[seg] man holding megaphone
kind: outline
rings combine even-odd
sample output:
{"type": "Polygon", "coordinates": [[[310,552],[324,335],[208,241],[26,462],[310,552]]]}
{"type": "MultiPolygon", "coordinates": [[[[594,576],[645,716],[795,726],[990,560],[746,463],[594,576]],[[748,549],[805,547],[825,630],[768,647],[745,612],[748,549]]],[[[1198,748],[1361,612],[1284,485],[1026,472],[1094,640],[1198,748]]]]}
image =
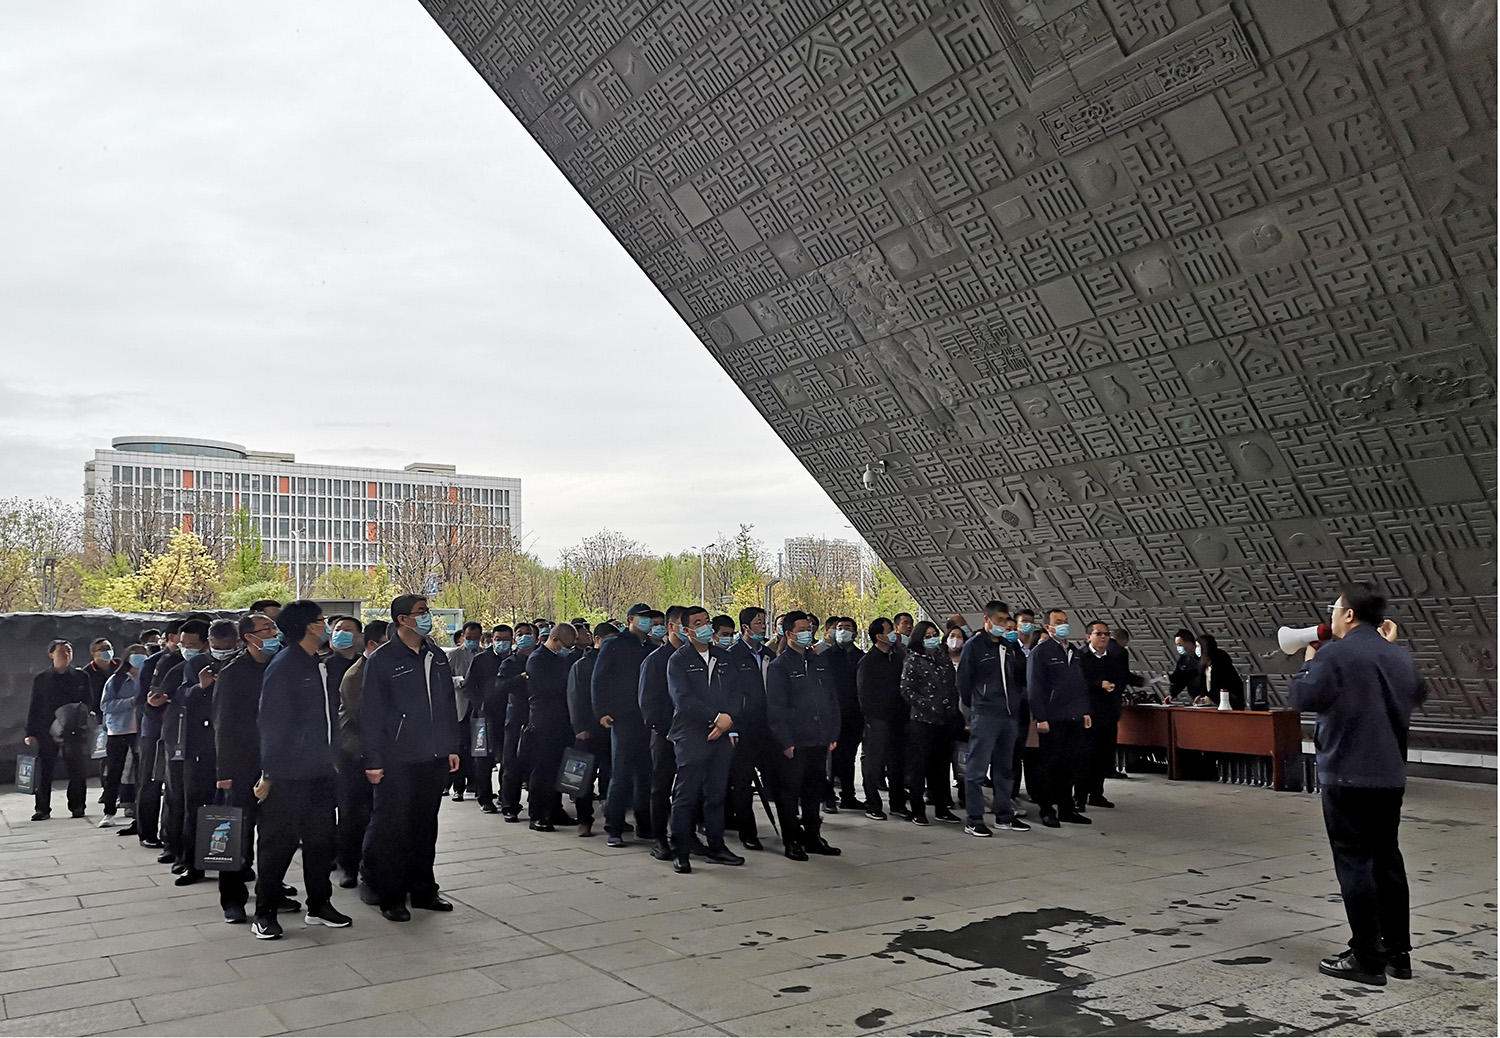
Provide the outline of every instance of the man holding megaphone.
{"type": "Polygon", "coordinates": [[[1288,700],[1293,709],[1317,712],[1315,741],[1325,823],[1352,936],[1346,953],[1320,960],[1319,971],[1332,977],[1383,986],[1388,976],[1411,979],[1409,891],[1397,835],[1406,780],[1405,763],[1410,714],[1428,693],[1409,653],[1395,644],[1396,625],[1385,617],[1386,599],[1365,583],[1348,584],[1332,607],[1328,626],[1282,631],[1281,647],[1303,643],[1307,660],[1289,684],[1288,700]]]}

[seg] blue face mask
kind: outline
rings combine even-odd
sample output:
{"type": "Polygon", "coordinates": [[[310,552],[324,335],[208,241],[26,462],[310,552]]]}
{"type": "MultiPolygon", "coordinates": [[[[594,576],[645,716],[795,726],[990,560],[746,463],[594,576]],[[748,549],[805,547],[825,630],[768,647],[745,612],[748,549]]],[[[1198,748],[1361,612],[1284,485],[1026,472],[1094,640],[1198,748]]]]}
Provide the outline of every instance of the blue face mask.
{"type": "Polygon", "coordinates": [[[1035,630],[1035,623],[1023,621],[1018,623],[1017,631],[1021,634],[1032,634],[1035,630]]]}
{"type": "Polygon", "coordinates": [[[188,661],[191,660],[200,654],[200,650],[196,649],[184,648],[181,650],[184,661],[188,661]]]}
{"type": "Polygon", "coordinates": [[[554,650],[559,657],[567,657],[572,653],[573,649],[570,645],[566,647],[560,647],[554,650]]]}
{"type": "Polygon", "coordinates": [[[281,641],[279,635],[265,637],[262,641],[261,650],[268,655],[275,655],[281,649],[281,641]]]}
{"type": "Polygon", "coordinates": [[[1176,645],[1176,651],[1178,655],[1182,656],[1186,654],[1185,646],[1181,645],[1176,645]]]}
{"type": "Polygon", "coordinates": [[[813,639],[813,632],[809,630],[805,630],[797,633],[795,636],[797,644],[804,648],[811,646],[813,639]]]}
{"type": "Polygon", "coordinates": [[[528,634],[518,636],[516,647],[520,650],[529,650],[535,647],[536,641],[535,636],[528,634]]]}
{"type": "Polygon", "coordinates": [[[493,642],[492,647],[493,652],[498,655],[504,655],[510,651],[512,644],[509,640],[496,640],[493,642]]]}
{"type": "Polygon", "coordinates": [[[538,637],[544,641],[550,636],[551,629],[549,626],[544,628],[540,628],[538,632],[538,637]]]}
{"type": "Polygon", "coordinates": [[[667,628],[661,624],[656,624],[651,627],[650,633],[652,638],[659,640],[665,639],[667,632],[667,628]]]}
{"type": "Polygon", "coordinates": [[[332,633],[330,637],[330,645],[336,650],[343,650],[352,647],[354,643],[354,633],[346,630],[340,630],[332,633]]]}
{"type": "Polygon", "coordinates": [[[477,640],[467,639],[463,643],[463,647],[470,652],[476,652],[480,649],[480,644],[477,640]]]}
{"type": "Polygon", "coordinates": [[[749,633],[748,640],[754,644],[759,645],[765,643],[766,637],[764,634],[749,633]]]}
{"type": "Polygon", "coordinates": [[[104,663],[108,663],[112,662],[114,658],[114,654],[112,650],[103,650],[98,655],[99,660],[104,663]]]}
{"type": "Polygon", "coordinates": [[[935,636],[924,638],[924,647],[929,652],[935,651],[942,645],[942,638],[935,636]]]}
{"type": "Polygon", "coordinates": [[[1019,643],[1019,635],[1015,630],[1005,632],[1004,638],[1011,643],[1019,643]]]}
{"type": "Polygon", "coordinates": [[[715,642],[720,649],[729,650],[733,645],[734,639],[732,635],[724,635],[717,638],[715,642]]]}
{"type": "Polygon", "coordinates": [[[891,644],[897,646],[905,645],[905,636],[898,632],[893,632],[890,636],[891,644]]]}
{"type": "Polygon", "coordinates": [[[1054,632],[1054,636],[1059,640],[1067,640],[1071,634],[1070,625],[1066,623],[1055,625],[1054,632]]]}
{"type": "Polygon", "coordinates": [[[144,663],[147,657],[143,654],[139,653],[134,653],[129,656],[128,660],[131,667],[138,668],[144,663]]]}
{"type": "Polygon", "coordinates": [[[966,638],[971,637],[973,633],[971,627],[966,624],[961,626],[960,630],[961,628],[966,638]]]}
{"type": "Polygon", "coordinates": [[[326,645],[330,643],[330,632],[326,624],[320,636],[320,643],[326,645]]]}
{"type": "Polygon", "coordinates": [[[714,627],[710,624],[702,624],[693,631],[694,640],[700,644],[708,644],[712,642],[714,631],[714,627]]]}
{"type": "Polygon", "coordinates": [[[641,615],[637,615],[634,621],[635,629],[641,633],[650,633],[652,629],[652,623],[649,616],[641,615]]]}
{"type": "Polygon", "coordinates": [[[416,627],[417,632],[425,636],[431,633],[433,626],[433,620],[431,614],[422,614],[415,617],[416,627]]]}
{"type": "Polygon", "coordinates": [[[846,646],[852,644],[854,640],[854,635],[851,631],[841,630],[836,633],[836,639],[838,644],[846,646]]]}

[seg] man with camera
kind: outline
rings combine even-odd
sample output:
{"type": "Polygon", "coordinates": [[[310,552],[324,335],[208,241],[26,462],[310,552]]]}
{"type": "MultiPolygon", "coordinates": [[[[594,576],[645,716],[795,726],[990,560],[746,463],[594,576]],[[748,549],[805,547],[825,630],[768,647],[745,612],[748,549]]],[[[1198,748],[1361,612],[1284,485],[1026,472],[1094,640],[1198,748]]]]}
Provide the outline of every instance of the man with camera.
{"type": "Polygon", "coordinates": [[[1289,706],[1300,711],[1316,711],[1317,766],[1325,823],[1352,936],[1346,953],[1320,960],[1319,971],[1335,978],[1383,987],[1387,977],[1411,979],[1408,885],[1398,841],[1400,813],[1406,780],[1405,763],[1410,715],[1428,692],[1408,652],[1392,643],[1397,631],[1385,617],[1386,599],[1365,583],[1347,584],[1330,612],[1334,641],[1319,648],[1308,646],[1305,664],[1289,684],[1289,706]]]}

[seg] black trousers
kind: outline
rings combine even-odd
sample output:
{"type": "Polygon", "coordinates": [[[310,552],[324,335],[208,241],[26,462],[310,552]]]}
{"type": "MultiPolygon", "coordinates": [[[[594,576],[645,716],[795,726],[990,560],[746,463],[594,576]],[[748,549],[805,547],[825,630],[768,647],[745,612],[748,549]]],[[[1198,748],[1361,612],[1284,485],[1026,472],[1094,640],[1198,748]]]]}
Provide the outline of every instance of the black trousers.
{"type": "Polygon", "coordinates": [[[707,753],[700,746],[689,759],[677,761],[670,816],[671,848],[679,856],[686,856],[694,833],[694,819],[701,809],[707,847],[712,850],[725,848],[725,805],[732,752],[727,736],[708,743],[707,753]]]}
{"type": "Polygon", "coordinates": [[[874,811],[884,810],[879,786],[883,777],[886,781],[892,811],[904,811],[907,806],[907,793],[905,768],[907,751],[906,742],[906,723],[872,720],[867,722],[864,735],[862,764],[865,800],[868,809],[874,811]]]}
{"type": "Polygon", "coordinates": [[[530,773],[530,736],[523,740],[523,725],[507,725],[505,730],[502,755],[502,769],[500,803],[501,810],[506,813],[519,814],[522,788],[530,773]]]}
{"type": "Polygon", "coordinates": [[[137,796],[136,815],[139,838],[144,840],[160,838],[160,827],[162,792],[162,781],[156,777],[156,769],[162,765],[162,745],[156,733],[145,733],[139,738],[136,776],[137,796]]]}
{"type": "Polygon", "coordinates": [[[460,795],[470,788],[473,769],[471,712],[460,718],[458,724],[459,746],[458,752],[459,760],[459,769],[449,774],[448,786],[455,795],[460,795]]]}
{"type": "Polygon", "coordinates": [[[439,889],[433,873],[439,809],[449,776],[447,757],[414,764],[387,764],[381,782],[374,786],[372,812],[363,847],[362,866],[364,880],[383,908],[404,905],[408,895],[418,899],[435,895],[439,889]]]}
{"type": "Polygon", "coordinates": [[[758,837],[755,796],[751,779],[758,771],[761,789],[767,797],[775,798],[779,780],[781,754],[767,731],[752,735],[741,735],[731,750],[726,803],[726,825],[734,829],[743,838],[758,837]]]}
{"type": "Polygon", "coordinates": [[[574,740],[573,747],[577,751],[593,755],[596,763],[595,786],[591,786],[583,795],[575,797],[577,819],[580,824],[592,824],[595,819],[594,805],[596,798],[595,788],[601,791],[601,795],[608,795],[611,767],[611,752],[608,728],[597,725],[588,731],[588,738],[574,740]]]}
{"type": "Polygon", "coordinates": [[[821,811],[828,751],[826,744],[813,746],[797,746],[789,759],[782,752],[779,762],[779,780],[776,793],[776,805],[781,824],[783,844],[803,846],[819,838],[821,830],[821,811]]]}
{"type": "Polygon", "coordinates": [[[161,829],[161,838],[165,849],[181,857],[192,852],[192,847],[183,848],[182,841],[185,795],[185,762],[167,759],[163,819],[161,829]]]}
{"type": "Polygon", "coordinates": [[[924,800],[930,792],[934,811],[952,810],[954,804],[954,784],[952,780],[952,749],[949,726],[913,720],[907,724],[906,786],[912,812],[917,815],[925,812],[924,800]]]}
{"type": "Polygon", "coordinates": [[[1381,972],[1391,956],[1410,952],[1409,891],[1398,836],[1404,788],[1374,788],[1324,785],[1321,792],[1323,812],[1337,876],[1351,933],[1350,948],[1361,965],[1372,972],[1381,972]]]}
{"type": "Polygon", "coordinates": [[[1114,774],[1118,732],[1118,720],[1102,720],[1098,717],[1092,717],[1092,727],[1088,729],[1088,771],[1083,796],[1103,796],[1105,778],[1114,774]]]}
{"type": "Polygon", "coordinates": [[[1039,762],[1043,779],[1039,803],[1042,815],[1072,812],[1086,781],[1085,769],[1089,752],[1089,730],[1085,728],[1081,718],[1050,721],[1047,733],[1039,733],[1039,762]]]}
{"type": "MultiPolygon", "coordinates": [[[[113,815],[117,811],[122,778],[127,757],[135,751],[136,735],[132,734],[108,735],[106,747],[106,756],[103,777],[103,803],[105,815],[113,815]]],[[[137,757],[137,772],[140,761],[137,757]]]]}
{"type": "Polygon", "coordinates": [[[216,785],[217,774],[214,757],[190,757],[182,762],[184,777],[184,800],[181,844],[187,857],[190,869],[197,872],[195,858],[197,845],[197,817],[199,808],[213,803],[217,792],[216,785]]]}
{"type": "Polygon", "coordinates": [[[312,912],[326,905],[331,897],[330,871],[334,856],[335,830],[335,778],[331,777],[314,779],[282,779],[273,781],[269,794],[257,809],[257,853],[260,863],[255,889],[256,897],[255,916],[275,916],[275,907],[282,899],[282,886],[294,854],[301,847],[307,910],[312,912]]]}
{"type": "Polygon", "coordinates": [[[341,754],[339,759],[337,844],[336,851],[338,867],[348,875],[358,876],[362,855],[364,838],[372,812],[374,789],[364,773],[363,762],[341,754]]]}
{"type": "Polygon", "coordinates": [[[666,843],[668,839],[672,804],[672,792],[676,774],[675,748],[665,734],[652,730],[650,735],[651,772],[649,785],[651,830],[657,843],[666,843]]]}
{"type": "Polygon", "coordinates": [[[606,797],[604,827],[607,833],[619,835],[623,831],[627,809],[633,810],[637,835],[644,840],[653,836],[650,815],[650,796],[652,763],[649,733],[642,724],[616,721],[610,729],[611,772],[606,797]]]}
{"type": "Polygon", "coordinates": [[[562,810],[561,794],[557,791],[556,782],[564,752],[575,741],[565,720],[562,724],[554,722],[544,722],[531,728],[525,736],[529,744],[528,754],[532,760],[528,785],[528,812],[532,821],[550,825],[557,820],[562,810]]]}
{"type": "Polygon", "coordinates": [[[865,727],[862,714],[842,717],[836,747],[829,755],[830,782],[828,787],[827,798],[831,801],[834,797],[834,781],[838,784],[839,791],[838,798],[843,804],[850,805],[858,801],[855,771],[856,758],[865,727]]]}
{"type": "Polygon", "coordinates": [[[240,808],[244,813],[246,832],[244,843],[246,858],[244,869],[237,871],[220,871],[218,875],[218,886],[221,906],[226,909],[232,906],[245,907],[248,902],[249,883],[254,880],[255,838],[258,809],[258,803],[252,790],[259,776],[235,776],[230,790],[221,795],[228,806],[240,808]]]}
{"type": "Polygon", "coordinates": [[[68,776],[66,799],[70,813],[80,813],[85,811],[91,746],[83,742],[67,742],[60,744],[50,736],[45,735],[37,739],[36,754],[37,758],[36,777],[35,810],[39,812],[51,812],[51,788],[59,759],[66,765],[68,776]]]}

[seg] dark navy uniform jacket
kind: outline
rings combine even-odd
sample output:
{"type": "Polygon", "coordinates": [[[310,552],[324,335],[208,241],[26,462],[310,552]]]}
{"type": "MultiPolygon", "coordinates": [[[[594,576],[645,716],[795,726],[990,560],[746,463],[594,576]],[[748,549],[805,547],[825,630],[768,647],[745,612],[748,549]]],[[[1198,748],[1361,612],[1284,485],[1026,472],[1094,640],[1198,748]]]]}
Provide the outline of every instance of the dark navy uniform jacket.
{"type": "Polygon", "coordinates": [[[672,654],[667,663],[667,684],[674,711],[667,737],[674,743],[678,763],[700,759],[731,745],[727,732],[714,741],[708,740],[709,728],[720,714],[727,714],[733,721],[736,697],[734,673],[728,663],[728,652],[710,647],[708,660],[689,642],[672,654]]]}

